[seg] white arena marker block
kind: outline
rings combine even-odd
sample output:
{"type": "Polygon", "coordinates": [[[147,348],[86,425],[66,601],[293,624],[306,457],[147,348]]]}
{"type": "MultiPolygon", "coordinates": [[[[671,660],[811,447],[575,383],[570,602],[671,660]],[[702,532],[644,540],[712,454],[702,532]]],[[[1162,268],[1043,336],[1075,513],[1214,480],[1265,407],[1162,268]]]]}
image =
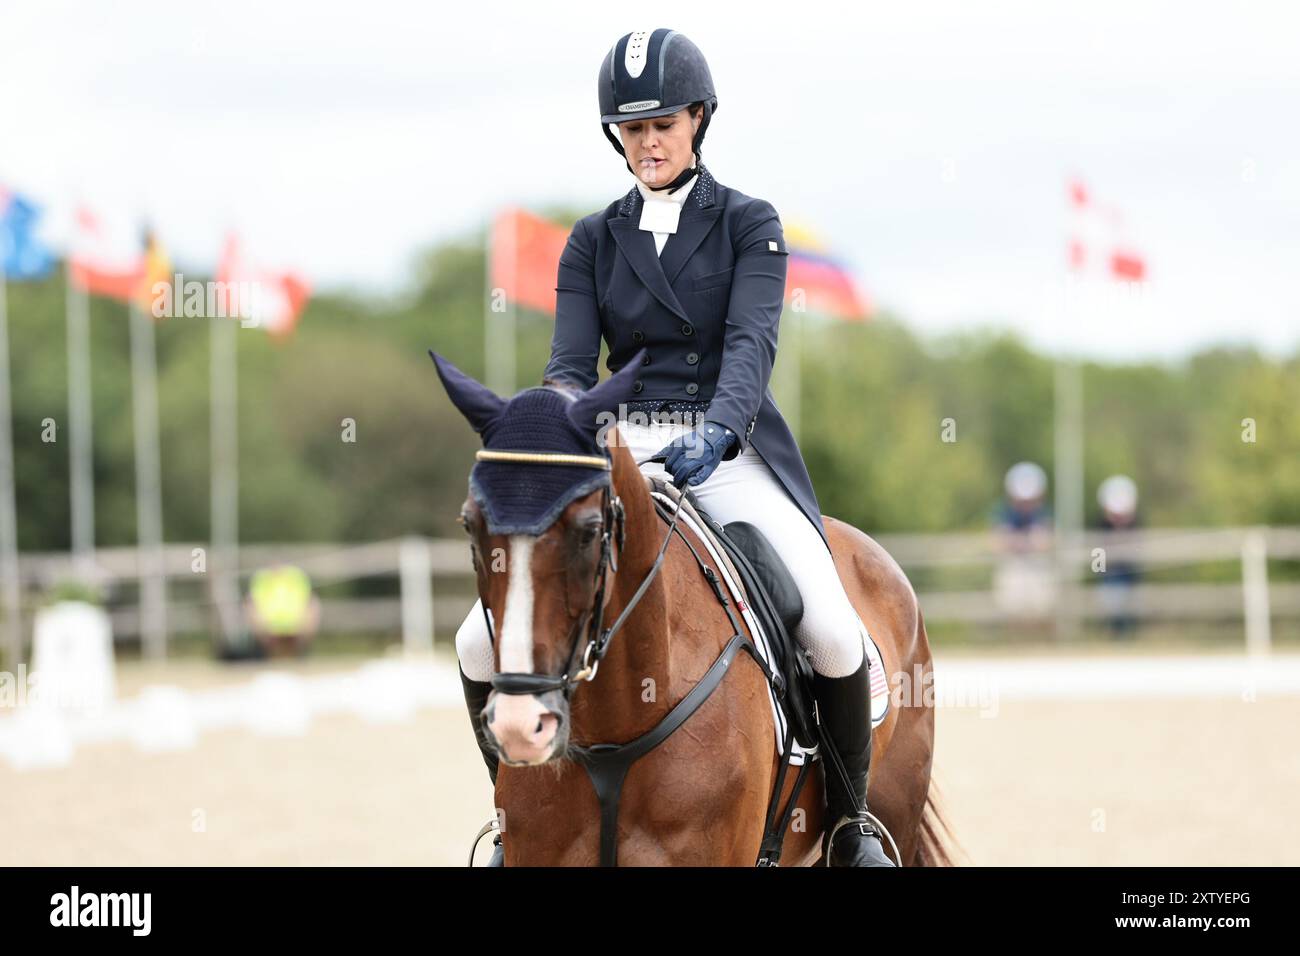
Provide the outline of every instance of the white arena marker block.
{"type": "Polygon", "coordinates": [[[7,743],[5,748],[9,762],[15,770],[49,769],[69,765],[75,749],[64,716],[55,708],[25,708],[3,723],[7,743]]]}
{"type": "Polygon", "coordinates": [[[359,671],[354,687],[353,709],[358,716],[371,723],[395,723],[413,719],[418,708],[418,691],[410,671],[403,663],[395,661],[375,661],[365,664],[359,671]]]}
{"type": "Polygon", "coordinates": [[[198,731],[193,704],[188,693],[177,687],[159,685],[145,688],[131,706],[130,734],[134,744],[141,750],[147,752],[168,752],[192,749],[198,742],[198,731]]]}
{"type": "Polygon", "coordinates": [[[101,608],[81,601],[65,601],[38,611],[35,617],[29,699],[32,706],[51,707],[70,713],[89,714],[99,713],[112,704],[116,693],[110,616],[101,608]]]}
{"type": "Polygon", "coordinates": [[[260,675],[252,681],[247,691],[248,706],[244,724],[254,732],[274,736],[300,736],[306,734],[310,728],[311,714],[306,690],[300,678],[286,674],[269,673],[260,675]]]}

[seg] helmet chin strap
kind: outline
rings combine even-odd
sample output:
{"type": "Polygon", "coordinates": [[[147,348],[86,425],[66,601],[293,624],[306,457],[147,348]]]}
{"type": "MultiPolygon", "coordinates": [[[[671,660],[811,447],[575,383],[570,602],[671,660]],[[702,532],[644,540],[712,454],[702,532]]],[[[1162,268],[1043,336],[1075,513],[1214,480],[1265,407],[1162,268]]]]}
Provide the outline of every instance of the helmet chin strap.
{"type": "Polygon", "coordinates": [[[690,167],[686,168],[670,183],[656,186],[645,184],[647,189],[654,191],[667,191],[671,195],[693,178],[698,172],[697,164],[699,160],[699,153],[693,153],[695,161],[690,167]]]}
{"type": "MultiPolygon", "coordinates": [[[[692,144],[692,149],[694,161],[690,167],[683,170],[672,182],[657,186],[646,186],[650,191],[668,191],[669,196],[698,173],[697,165],[701,160],[700,147],[711,118],[711,108],[709,102],[703,102],[703,117],[699,128],[696,132],[692,144]]],[[[627,169],[635,177],[639,178],[626,159],[626,154],[622,145],[609,128],[609,124],[602,124],[602,131],[620,155],[624,156],[627,169]]]]}

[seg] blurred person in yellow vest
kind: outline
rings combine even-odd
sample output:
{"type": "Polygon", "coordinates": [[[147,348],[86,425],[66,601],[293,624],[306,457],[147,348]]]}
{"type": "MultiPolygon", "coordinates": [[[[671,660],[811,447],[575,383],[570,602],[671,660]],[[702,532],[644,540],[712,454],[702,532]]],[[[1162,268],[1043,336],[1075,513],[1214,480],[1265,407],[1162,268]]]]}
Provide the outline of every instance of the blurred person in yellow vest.
{"type": "Polygon", "coordinates": [[[304,654],[318,629],[320,612],[319,599],[313,594],[310,579],[302,569],[292,565],[282,564],[258,570],[251,578],[247,609],[252,633],[267,655],[304,654]]]}

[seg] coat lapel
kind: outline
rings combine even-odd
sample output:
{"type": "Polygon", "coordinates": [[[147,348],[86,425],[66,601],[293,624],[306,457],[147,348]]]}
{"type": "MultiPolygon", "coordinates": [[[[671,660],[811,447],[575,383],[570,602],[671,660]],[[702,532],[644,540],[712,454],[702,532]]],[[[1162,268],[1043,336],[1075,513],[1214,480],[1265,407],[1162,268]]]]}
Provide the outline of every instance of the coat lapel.
{"type": "Polygon", "coordinates": [[[722,214],[721,207],[698,208],[693,197],[687,201],[692,205],[682,211],[677,232],[670,236],[659,259],[662,270],[668,282],[672,283],[703,241],[722,214]]]}
{"type": "Polygon", "coordinates": [[[642,283],[664,306],[688,323],[690,318],[671,287],[672,282],[702,242],[723,212],[716,204],[715,182],[701,162],[701,173],[685,203],[678,224],[678,231],[669,237],[661,256],[656,251],[652,232],[639,229],[642,198],[638,189],[634,186],[621,204],[617,215],[608,219],[607,223],[620,250],[642,283]]]}
{"type": "Polygon", "coordinates": [[[616,217],[608,220],[609,227],[620,250],[639,279],[664,306],[685,320],[690,320],[669,284],[658,258],[652,233],[640,229],[635,218],[616,217]]]}

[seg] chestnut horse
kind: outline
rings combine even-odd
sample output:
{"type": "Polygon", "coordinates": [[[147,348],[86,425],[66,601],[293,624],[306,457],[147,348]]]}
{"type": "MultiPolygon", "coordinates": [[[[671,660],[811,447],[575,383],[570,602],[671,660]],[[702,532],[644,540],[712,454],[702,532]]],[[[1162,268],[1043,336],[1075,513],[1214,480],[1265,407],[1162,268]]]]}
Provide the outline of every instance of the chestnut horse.
{"type": "MultiPolygon", "coordinates": [[[[601,860],[601,808],[591,779],[578,757],[590,745],[629,742],[653,729],[701,680],[733,636],[733,623],[681,535],[667,535],[648,484],[613,425],[605,430],[611,485],[574,498],[538,536],[490,534],[481,503],[471,493],[462,510],[462,522],[471,537],[481,600],[495,623],[495,671],[515,671],[520,639],[531,642],[531,677],[574,674],[585,628],[594,616],[597,630],[628,612],[594,670],[587,666],[566,692],[526,693],[532,685],[493,691],[485,712],[488,734],[501,756],[495,795],[506,866],[591,866],[601,860]],[[613,567],[598,564],[596,542],[609,529],[609,495],[621,504],[623,532],[613,567]],[[503,644],[512,642],[515,661],[502,661],[503,644]],[[585,583],[595,569],[601,585],[585,583]],[[603,617],[592,613],[603,602],[603,617]]],[[[617,820],[617,860],[620,865],[755,865],[779,766],[767,681],[760,667],[744,653],[736,655],[716,689],[676,732],[631,764],[623,785],[617,820]]],[[[935,712],[929,695],[896,693],[887,718],[874,730],[868,805],[893,836],[902,865],[949,865],[942,818],[931,785],[935,712]]],[[[869,535],[833,518],[824,519],[836,566],[850,599],[883,654],[886,673],[927,684],[933,663],[916,595],[897,563],[869,535]]],[[[806,779],[784,836],[783,864],[814,865],[821,861],[824,801],[820,760],[806,779]]],[[[489,421],[521,411],[540,389],[526,389],[508,403],[434,355],[450,397],[481,434],[489,421]]],[[[618,374],[585,394],[591,407],[614,407],[627,382],[618,374]]],[[[784,812],[797,775],[787,774],[779,807],[784,812]]],[[[701,556],[709,554],[687,526],[677,526],[701,556]]],[[[551,449],[534,447],[504,454],[531,453],[540,461],[551,449]]]]}

